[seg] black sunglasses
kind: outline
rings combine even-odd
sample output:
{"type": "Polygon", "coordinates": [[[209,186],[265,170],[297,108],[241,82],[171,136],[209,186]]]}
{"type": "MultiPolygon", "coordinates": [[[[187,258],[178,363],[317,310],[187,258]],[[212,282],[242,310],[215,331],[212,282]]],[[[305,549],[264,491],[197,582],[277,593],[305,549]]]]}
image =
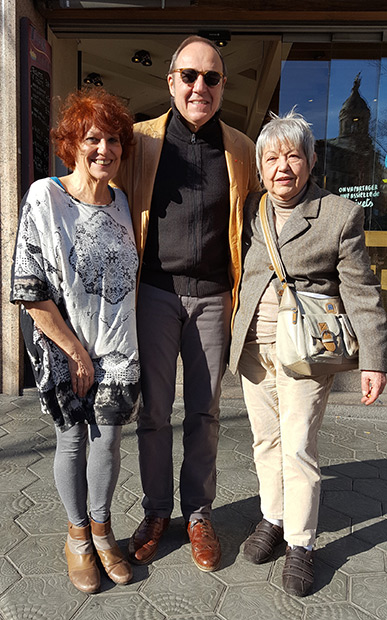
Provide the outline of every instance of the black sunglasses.
{"type": "Polygon", "coordinates": [[[194,69],[188,68],[182,68],[170,71],[173,73],[178,72],[183,82],[191,85],[195,83],[199,75],[202,75],[205,83],[209,87],[214,87],[218,85],[224,77],[223,73],[211,70],[207,71],[199,71],[194,69]]]}

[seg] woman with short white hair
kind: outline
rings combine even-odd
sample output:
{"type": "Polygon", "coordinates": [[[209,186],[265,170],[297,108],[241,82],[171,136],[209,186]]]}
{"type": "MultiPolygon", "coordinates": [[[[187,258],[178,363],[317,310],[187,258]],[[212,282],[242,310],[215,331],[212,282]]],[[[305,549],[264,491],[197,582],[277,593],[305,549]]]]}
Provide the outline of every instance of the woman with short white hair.
{"type": "MultiPolygon", "coordinates": [[[[283,289],[272,265],[266,246],[258,210],[261,194],[251,194],[246,203],[243,241],[244,255],[244,269],[240,292],[240,302],[234,325],[229,368],[234,372],[239,371],[254,440],[254,459],[259,480],[263,519],[244,544],[245,557],[256,563],[265,562],[272,556],[275,546],[285,539],[287,543],[283,580],[284,591],[302,597],[311,592],[314,577],[313,552],[317,526],[321,476],[318,464],[317,435],[321,425],[334,375],[330,374],[309,377],[287,374],[276,356],[276,331],[279,303],[283,289]]],[[[319,188],[310,177],[316,158],[313,135],[306,119],[293,111],[281,118],[274,115],[259,136],[256,149],[258,169],[267,194],[267,210],[270,230],[275,238],[289,280],[298,293],[322,297],[340,296],[359,342],[359,366],[361,373],[362,402],[368,405],[375,401],[385,387],[387,366],[386,315],[381,303],[379,283],[371,270],[364,238],[363,209],[358,205],[319,188]]]]}

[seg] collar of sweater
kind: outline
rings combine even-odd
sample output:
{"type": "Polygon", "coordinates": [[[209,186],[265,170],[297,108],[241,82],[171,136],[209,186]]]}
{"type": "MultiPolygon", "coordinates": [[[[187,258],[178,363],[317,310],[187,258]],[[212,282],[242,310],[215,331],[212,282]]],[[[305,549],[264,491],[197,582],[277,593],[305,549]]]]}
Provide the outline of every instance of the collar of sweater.
{"type": "Polygon", "coordinates": [[[308,183],[306,183],[299,193],[289,200],[288,201],[282,200],[275,198],[268,192],[268,196],[273,206],[277,209],[288,209],[293,208],[301,202],[305,195],[308,187],[308,183]]]}
{"type": "Polygon", "coordinates": [[[192,136],[195,136],[194,143],[209,143],[218,142],[219,136],[221,136],[221,131],[219,119],[220,114],[220,110],[208,121],[194,133],[188,127],[184,118],[176,106],[172,98],[172,113],[170,116],[167,128],[167,133],[185,142],[193,142],[192,136]]]}

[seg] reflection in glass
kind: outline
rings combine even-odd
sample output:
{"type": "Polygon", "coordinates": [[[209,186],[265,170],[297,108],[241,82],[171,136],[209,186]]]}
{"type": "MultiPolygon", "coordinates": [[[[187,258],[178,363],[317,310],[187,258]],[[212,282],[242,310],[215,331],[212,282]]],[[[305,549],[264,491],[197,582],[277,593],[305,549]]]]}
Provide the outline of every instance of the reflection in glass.
{"type": "Polygon", "coordinates": [[[348,198],[364,206],[366,241],[370,253],[372,268],[381,281],[384,304],[387,309],[387,58],[380,45],[361,46],[346,44],[334,44],[330,49],[325,48],[321,53],[321,46],[309,44],[294,44],[287,61],[283,62],[281,75],[279,113],[283,114],[295,107],[311,123],[316,140],[317,163],[314,173],[317,183],[336,194],[348,198]]]}

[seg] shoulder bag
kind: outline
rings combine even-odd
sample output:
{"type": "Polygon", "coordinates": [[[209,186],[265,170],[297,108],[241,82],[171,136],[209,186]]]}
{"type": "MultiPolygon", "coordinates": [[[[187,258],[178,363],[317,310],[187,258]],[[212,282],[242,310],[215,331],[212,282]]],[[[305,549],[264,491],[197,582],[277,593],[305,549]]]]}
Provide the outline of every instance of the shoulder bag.
{"type": "Polygon", "coordinates": [[[277,244],[270,231],[267,214],[266,193],[260,199],[259,214],[266,245],[274,268],[283,288],[283,292],[279,307],[276,337],[276,352],[277,358],[285,369],[302,376],[315,376],[340,372],[355,369],[358,365],[358,342],[348,317],[344,312],[344,307],[340,296],[329,297],[297,292],[293,285],[289,285],[277,244]]]}

